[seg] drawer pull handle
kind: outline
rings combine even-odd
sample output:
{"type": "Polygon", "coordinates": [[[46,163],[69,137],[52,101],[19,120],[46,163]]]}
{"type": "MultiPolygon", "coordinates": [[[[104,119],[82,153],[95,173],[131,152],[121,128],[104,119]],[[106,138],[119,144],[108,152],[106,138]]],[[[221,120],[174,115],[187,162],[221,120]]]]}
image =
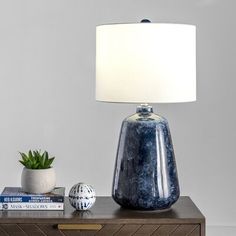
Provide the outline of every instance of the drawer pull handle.
{"type": "Polygon", "coordinates": [[[100,230],[102,227],[102,225],[98,224],[58,224],[58,229],[63,230],[100,230]]]}

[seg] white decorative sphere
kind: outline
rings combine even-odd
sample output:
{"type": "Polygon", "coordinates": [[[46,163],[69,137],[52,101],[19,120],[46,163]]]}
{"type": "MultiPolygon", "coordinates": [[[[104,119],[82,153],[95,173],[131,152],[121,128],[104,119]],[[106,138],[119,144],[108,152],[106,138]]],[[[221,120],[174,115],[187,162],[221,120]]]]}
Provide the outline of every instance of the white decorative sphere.
{"type": "Polygon", "coordinates": [[[69,193],[69,200],[71,205],[77,210],[87,210],[91,208],[95,202],[96,201],[96,197],[95,192],[92,186],[82,183],[77,183],[79,184],[75,184],[71,189],[69,193]]]}

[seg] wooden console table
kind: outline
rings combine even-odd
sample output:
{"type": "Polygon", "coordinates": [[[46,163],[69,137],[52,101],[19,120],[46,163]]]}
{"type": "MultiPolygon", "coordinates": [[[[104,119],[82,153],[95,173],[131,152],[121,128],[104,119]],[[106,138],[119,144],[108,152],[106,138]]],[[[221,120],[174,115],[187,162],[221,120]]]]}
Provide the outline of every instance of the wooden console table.
{"type": "Polygon", "coordinates": [[[73,236],[78,235],[121,236],[165,236],[169,235],[174,236],[205,236],[205,218],[194,204],[189,197],[180,197],[177,203],[172,206],[171,210],[164,212],[158,213],[154,211],[138,211],[123,209],[118,206],[110,197],[97,197],[97,201],[90,211],[80,212],[74,210],[66,199],[65,211],[0,211],[0,236],[24,236],[28,235],[37,236],[73,236]]]}

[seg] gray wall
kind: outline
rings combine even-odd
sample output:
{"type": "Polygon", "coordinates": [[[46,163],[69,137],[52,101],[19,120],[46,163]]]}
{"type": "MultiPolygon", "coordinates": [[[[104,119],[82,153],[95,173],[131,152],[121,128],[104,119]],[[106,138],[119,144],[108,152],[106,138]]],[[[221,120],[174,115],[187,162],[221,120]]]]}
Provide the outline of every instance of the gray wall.
{"type": "Polygon", "coordinates": [[[235,66],[236,53],[235,44],[236,37],[235,26],[236,17],[235,12],[236,2],[232,0],[181,0],[177,1],[163,0],[83,0],[27,0],[0,0],[0,150],[1,165],[0,178],[0,187],[20,185],[21,166],[17,161],[19,157],[18,152],[36,148],[46,149],[57,157],[55,164],[58,185],[66,186],[68,190],[75,183],[82,181],[92,184],[95,188],[98,195],[110,195],[114,162],[121,120],[135,111],[135,105],[109,104],[96,102],[94,97],[95,81],[95,26],[103,23],[136,22],[143,18],[148,18],[155,22],[172,22],[197,24],[197,69],[198,99],[196,103],[154,105],[155,111],[169,119],[175,149],[182,195],[190,195],[206,216],[209,225],[236,225],[235,197],[236,193],[235,176],[236,119],[235,104],[235,66]]]}

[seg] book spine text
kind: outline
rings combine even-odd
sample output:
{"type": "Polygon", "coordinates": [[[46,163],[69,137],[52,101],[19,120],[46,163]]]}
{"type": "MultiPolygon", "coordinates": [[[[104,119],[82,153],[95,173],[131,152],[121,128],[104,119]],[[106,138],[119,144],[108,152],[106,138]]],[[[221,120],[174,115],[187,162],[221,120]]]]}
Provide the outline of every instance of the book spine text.
{"type": "Polygon", "coordinates": [[[64,203],[27,203],[23,202],[19,203],[19,202],[12,203],[8,202],[9,203],[0,203],[0,210],[35,210],[64,210],[64,203]]]}

